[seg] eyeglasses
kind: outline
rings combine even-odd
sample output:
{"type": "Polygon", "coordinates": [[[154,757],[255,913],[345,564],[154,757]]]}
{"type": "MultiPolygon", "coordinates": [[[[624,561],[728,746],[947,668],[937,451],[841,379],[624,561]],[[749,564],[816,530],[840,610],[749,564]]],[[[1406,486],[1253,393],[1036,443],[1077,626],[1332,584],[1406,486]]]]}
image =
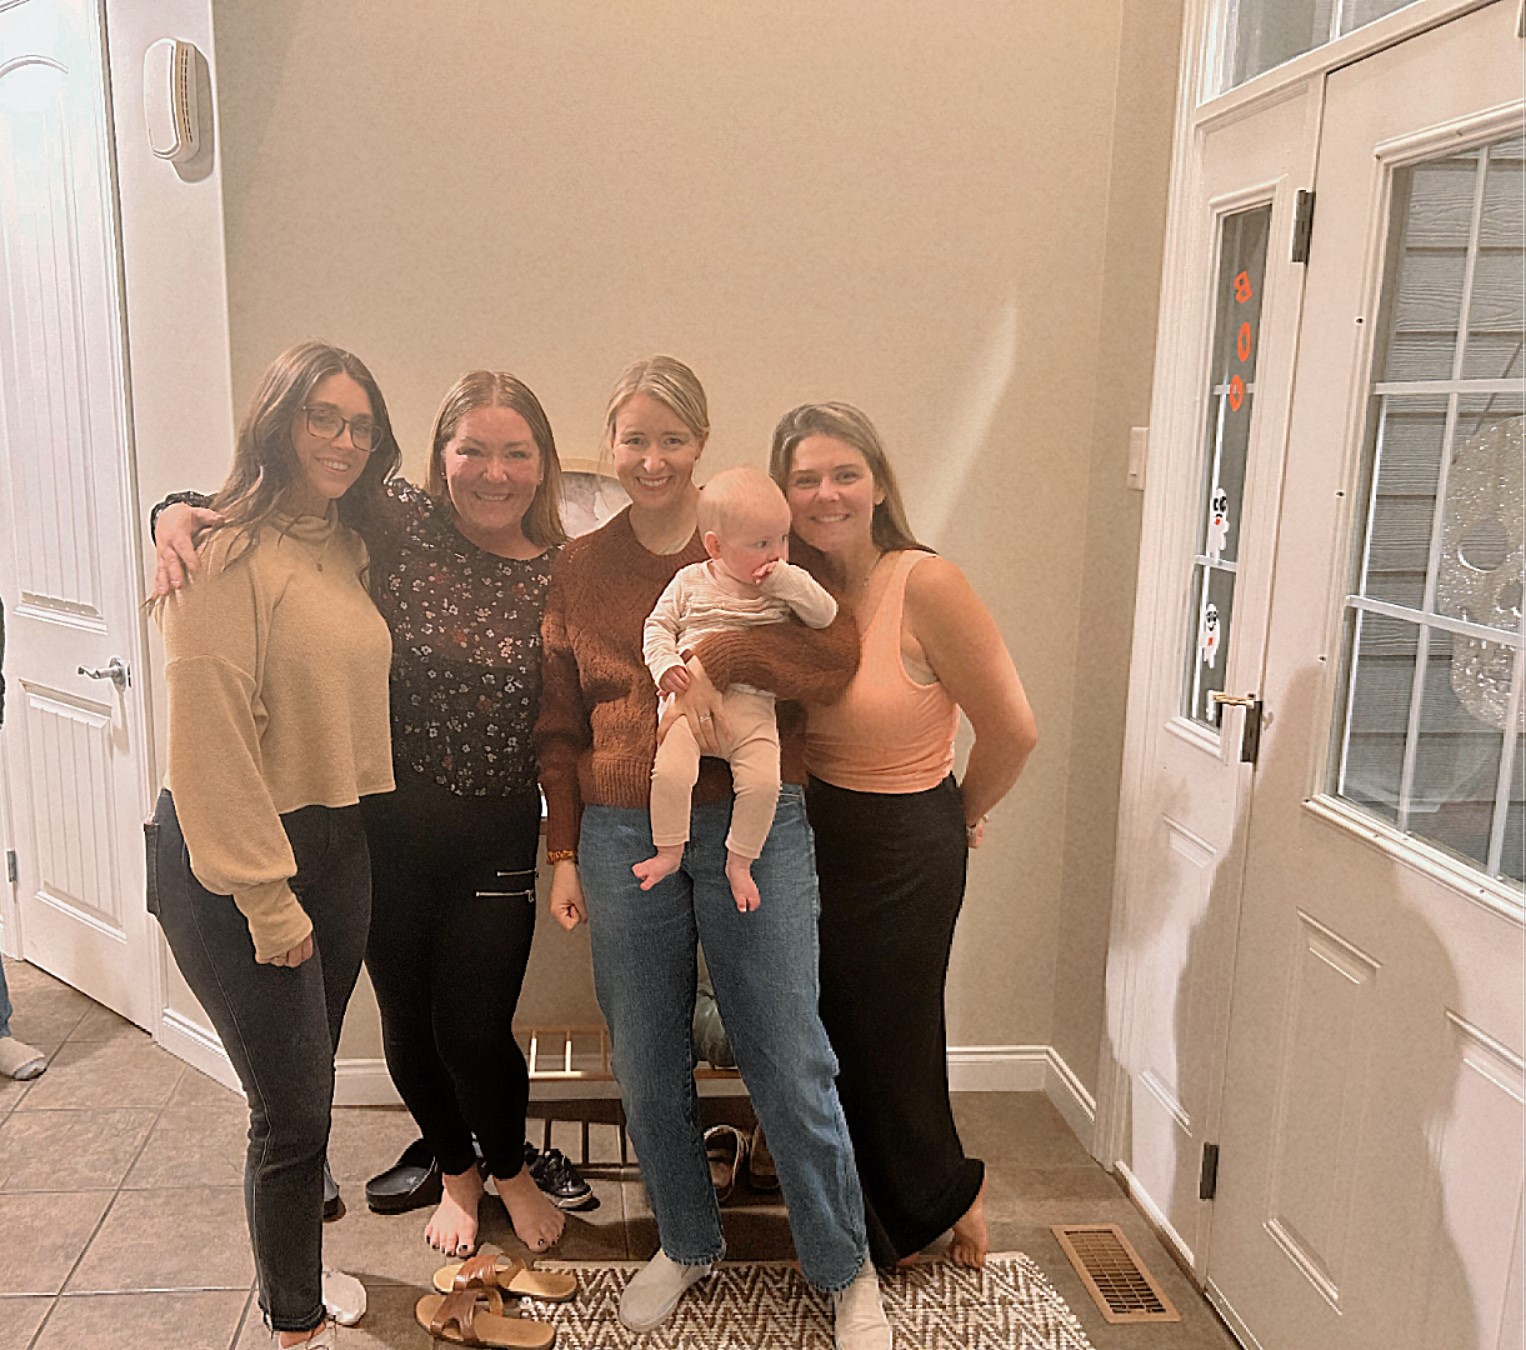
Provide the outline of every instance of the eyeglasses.
{"type": "Polygon", "coordinates": [[[353,446],[364,453],[371,453],[382,440],[382,430],[379,424],[369,418],[344,419],[332,405],[305,405],[301,410],[305,415],[307,431],[311,434],[325,440],[336,440],[348,425],[353,446]]]}

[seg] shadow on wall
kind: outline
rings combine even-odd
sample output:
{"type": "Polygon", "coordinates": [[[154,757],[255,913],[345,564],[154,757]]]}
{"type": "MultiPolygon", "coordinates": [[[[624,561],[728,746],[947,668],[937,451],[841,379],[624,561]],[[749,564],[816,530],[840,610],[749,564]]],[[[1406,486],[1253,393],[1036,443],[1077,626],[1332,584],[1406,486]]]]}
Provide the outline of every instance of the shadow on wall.
{"type": "MultiPolygon", "coordinates": [[[[1460,1007],[1457,972],[1441,938],[1404,895],[1411,873],[1385,854],[1370,853],[1386,870],[1377,901],[1386,905],[1378,952],[1360,936],[1376,963],[1374,992],[1405,991],[1377,998],[1369,1045],[1352,1047],[1339,1038],[1349,1028],[1300,1018],[1290,979],[1260,990],[1278,1000],[1276,1039],[1264,1045],[1242,1045],[1249,971],[1265,956],[1275,972],[1292,972],[1301,935],[1300,905],[1276,897],[1270,858],[1251,856],[1243,896],[1237,896],[1237,858],[1249,840],[1250,820],[1243,810],[1203,908],[1180,943],[1158,932],[1133,939],[1134,962],[1182,953],[1172,1004],[1153,1025],[1170,1028],[1173,1081],[1202,1118],[1193,1128],[1225,1134],[1225,1118],[1234,1115],[1239,1156],[1225,1148],[1211,1220],[1203,1225],[1198,1267],[1271,1350],[1299,1350],[1257,1324],[1256,1308],[1308,1299],[1313,1312],[1326,1313],[1321,1294],[1267,1233],[1274,1224],[1329,1261],[1332,1279],[1348,1297],[1342,1314],[1363,1319],[1349,1330],[1361,1343],[1480,1350],[1488,1342],[1479,1324],[1485,1299],[1474,1289],[1454,1235],[1466,1232],[1468,1194],[1447,1194],[1439,1157],[1457,1097],[1458,1055],[1446,1010],[1460,1007]],[[1347,1100],[1359,1121],[1323,1112],[1316,1089],[1338,1104],[1346,1081],[1333,1081],[1321,1051],[1337,1064],[1348,1055],[1367,1075],[1403,1069],[1386,1082],[1369,1081],[1347,1100]],[[1227,1026],[1193,1018],[1194,1000],[1212,987],[1232,951],[1236,971],[1227,1026]],[[1214,1051],[1191,1041],[1205,1024],[1229,1043],[1222,1099],[1212,1104],[1207,1069],[1214,1051]],[[1380,1231],[1363,1231],[1351,1219],[1361,1196],[1383,1198],[1380,1231]],[[1350,1141],[1352,1170],[1346,1191],[1339,1146],[1343,1135],[1350,1141]],[[1381,1318],[1389,1338],[1371,1340],[1381,1318]],[[1255,1252],[1230,1248],[1248,1239],[1255,1252]],[[1245,1156],[1252,1140],[1261,1156],[1245,1156]],[[1389,1295],[1379,1308],[1373,1293],[1389,1295]]],[[[1167,1171],[1157,1157],[1153,1175],[1177,1177],[1177,1195],[1153,1197],[1169,1215],[1191,1214],[1197,1202],[1198,1158],[1181,1159],[1167,1171]]],[[[1119,1057],[1127,1066],[1126,1157],[1137,1147],[1134,1104],[1149,1066],[1140,1054],[1119,1057]]],[[[1312,671],[1291,686],[1285,722],[1308,722],[1319,679],[1312,671]]],[[[1267,736],[1258,778],[1274,780],[1280,737],[1267,736]]],[[[1197,1148],[1180,1132],[1175,1147],[1197,1148]]],[[[1320,909],[1320,896],[1306,898],[1310,911],[1320,909]]]]}

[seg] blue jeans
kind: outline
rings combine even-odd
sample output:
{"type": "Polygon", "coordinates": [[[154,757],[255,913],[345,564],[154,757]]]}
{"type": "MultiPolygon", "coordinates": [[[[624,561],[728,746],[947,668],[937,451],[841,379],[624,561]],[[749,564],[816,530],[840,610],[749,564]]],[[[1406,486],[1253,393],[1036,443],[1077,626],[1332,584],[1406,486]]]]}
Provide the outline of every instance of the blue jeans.
{"type": "Polygon", "coordinates": [[[12,1007],[8,992],[4,970],[3,962],[0,962],[0,1039],[10,1035],[10,1029],[9,1025],[12,1012],[12,1007]]]}
{"type": "Polygon", "coordinates": [[[654,852],[647,810],[590,806],[583,813],[578,859],[590,921],[596,990],[613,1039],[614,1066],[665,1254],[684,1265],[719,1260],[725,1244],[699,1122],[691,1030],[696,988],[696,944],[701,942],[733,1050],[775,1158],[798,1257],[806,1277],[819,1288],[838,1291],[852,1282],[867,1256],[862,1193],[834,1080],[838,1066],[818,1015],[818,898],[812,841],[799,785],[784,784],[765,849],[752,867],[763,901],[756,912],[739,913],[723,871],[732,803],[695,805],[681,869],[649,891],[642,892],[630,868],[654,852]]]}

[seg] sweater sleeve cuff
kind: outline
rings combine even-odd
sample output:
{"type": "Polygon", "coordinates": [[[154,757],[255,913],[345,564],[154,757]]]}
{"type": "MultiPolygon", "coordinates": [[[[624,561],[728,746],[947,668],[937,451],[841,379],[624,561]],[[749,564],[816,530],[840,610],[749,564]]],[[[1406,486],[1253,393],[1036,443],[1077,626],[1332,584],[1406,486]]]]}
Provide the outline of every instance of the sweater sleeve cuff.
{"type": "Polygon", "coordinates": [[[254,944],[256,961],[267,962],[299,945],[313,930],[312,923],[285,879],[234,891],[234,904],[246,918],[254,944]]]}

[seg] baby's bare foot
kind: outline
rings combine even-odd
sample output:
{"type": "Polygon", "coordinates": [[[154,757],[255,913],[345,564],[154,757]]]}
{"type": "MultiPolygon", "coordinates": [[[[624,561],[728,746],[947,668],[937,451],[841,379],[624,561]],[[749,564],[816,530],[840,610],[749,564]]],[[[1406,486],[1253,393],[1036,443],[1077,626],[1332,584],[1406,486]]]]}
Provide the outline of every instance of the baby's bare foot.
{"type": "Polygon", "coordinates": [[[632,870],[641,883],[640,889],[648,891],[662,880],[676,872],[681,864],[683,853],[683,845],[659,847],[653,857],[643,862],[633,865],[632,870]]]}
{"type": "Polygon", "coordinates": [[[475,1165],[463,1174],[443,1175],[443,1194],[440,1202],[426,1226],[425,1235],[430,1245],[448,1256],[467,1257],[475,1251],[478,1231],[478,1208],[483,1192],[483,1183],[475,1165]]]}
{"type": "Polygon", "coordinates": [[[540,1190],[527,1168],[523,1168],[513,1179],[496,1179],[497,1192],[507,1211],[516,1235],[534,1253],[543,1252],[559,1240],[565,1224],[565,1216],[540,1190]]]}
{"type": "Polygon", "coordinates": [[[725,873],[738,909],[742,913],[756,910],[760,904],[760,894],[751,872],[751,860],[728,851],[725,873]]]}
{"type": "Polygon", "coordinates": [[[984,1209],[985,1179],[968,1211],[954,1225],[948,1253],[949,1259],[955,1263],[973,1268],[983,1268],[988,1251],[989,1237],[984,1209]]]}

